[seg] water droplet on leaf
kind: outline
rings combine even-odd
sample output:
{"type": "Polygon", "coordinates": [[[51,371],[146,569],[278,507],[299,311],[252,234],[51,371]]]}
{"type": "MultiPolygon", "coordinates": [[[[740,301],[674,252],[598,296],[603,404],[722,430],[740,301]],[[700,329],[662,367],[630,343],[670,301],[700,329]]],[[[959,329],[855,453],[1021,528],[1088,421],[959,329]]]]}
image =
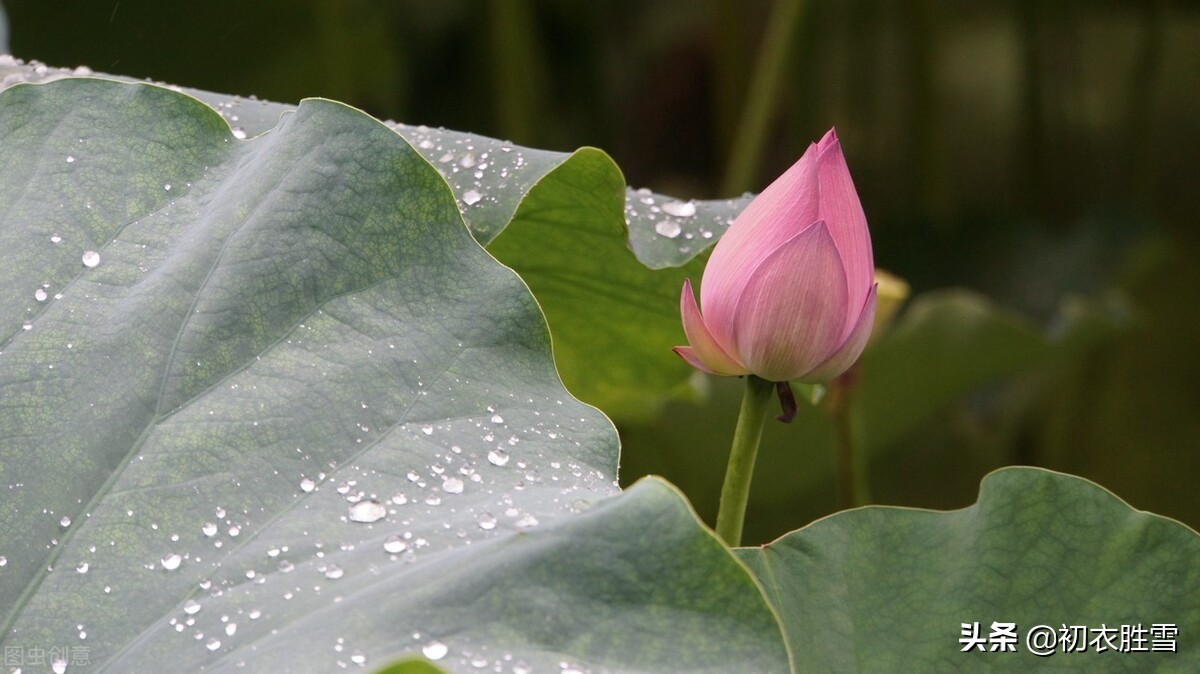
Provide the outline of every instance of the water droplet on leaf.
{"type": "Polygon", "coordinates": [[[662,205],[662,210],[670,215],[678,217],[690,217],[695,215],[696,211],[695,204],[691,202],[671,201],[662,205]]]}
{"type": "Polygon", "coordinates": [[[375,522],[385,517],[387,513],[386,508],[383,504],[377,501],[366,499],[352,505],[349,509],[349,519],[354,522],[367,523],[375,522]]]}
{"type": "Polygon", "coordinates": [[[448,647],[444,644],[438,641],[432,641],[422,647],[422,652],[425,657],[431,660],[437,661],[445,657],[448,653],[448,647]]]}
{"type": "Polygon", "coordinates": [[[679,224],[672,220],[665,220],[658,222],[655,226],[655,231],[660,235],[669,238],[675,238],[680,234],[681,228],[679,224]]]}

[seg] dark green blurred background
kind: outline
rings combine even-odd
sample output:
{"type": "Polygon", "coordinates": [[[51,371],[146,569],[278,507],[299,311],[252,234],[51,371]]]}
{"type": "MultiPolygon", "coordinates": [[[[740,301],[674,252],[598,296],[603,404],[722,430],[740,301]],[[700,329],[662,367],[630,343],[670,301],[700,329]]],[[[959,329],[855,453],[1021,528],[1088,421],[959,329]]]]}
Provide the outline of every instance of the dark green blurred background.
{"type": "MultiPolygon", "coordinates": [[[[522,145],[563,150],[594,144],[613,155],[631,184],[682,197],[715,198],[759,190],[832,125],[837,127],[872,227],[878,264],[908,279],[916,296],[947,287],[969,287],[989,297],[1003,324],[1023,338],[1053,341],[1071,333],[1071,317],[1082,310],[1105,327],[1044,357],[1017,357],[1010,340],[965,338],[957,345],[972,361],[1008,363],[894,434],[870,443],[869,474],[873,502],[944,508],[972,503],[981,475],[1007,463],[1036,464],[1093,478],[1133,504],[1200,527],[1200,303],[1197,159],[1200,155],[1200,4],[1180,1],[984,0],[581,1],[337,0],[172,3],[159,0],[5,0],[11,52],[22,58],[285,102],[317,95],[347,101],[379,117],[504,137],[522,145]]],[[[707,404],[672,404],[654,424],[617,419],[623,436],[622,482],[652,471],[666,476],[686,491],[703,516],[712,518],[739,394],[737,382],[713,381],[707,404]]],[[[792,427],[771,423],[761,459],[745,537],[757,543],[838,509],[828,422],[811,408],[792,427]]],[[[913,377],[950,377],[958,367],[938,350],[881,346],[863,362],[865,388],[874,359],[909,358],[913,377]]]]}

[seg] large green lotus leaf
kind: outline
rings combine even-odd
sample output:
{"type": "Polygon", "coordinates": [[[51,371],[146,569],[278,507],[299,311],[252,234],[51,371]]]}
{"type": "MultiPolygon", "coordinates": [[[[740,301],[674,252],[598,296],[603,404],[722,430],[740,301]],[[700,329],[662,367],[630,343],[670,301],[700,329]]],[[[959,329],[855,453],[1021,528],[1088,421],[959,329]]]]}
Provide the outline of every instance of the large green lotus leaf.
{"type": "MultiPolygon", "coordinates": [[[[531,287],[550,324],[557,364],[568,388],[576,396],[622,418],[647,418],[663,400],[692,395],[688,380],[693,371],[669,351],[671,347],[685,343],[678,313],[679,292],[687,275],[698,282],[704,261],[696,257],[718,239],[748,199],[688,201],[626,187],[620,170],[606,154],[591,147],[568,153],[531,149],[479,135],[389,122],[388,126],[408,140],[447,180],[470,230],[498,259],[518,272],[531,287]]],[[[239,138],[253,137],[270,129],[294,106],[187,89],[223,115],[239,138]]],[[[6,82],[51,80],[71,75],[73,71],[0,59],[0,77],[6,82]]]]}
{"type": "Polygon", "coordinates": [[[977,504],[955,512],[939,512],[872,506],[830,516],[761,548],[738,549],[737,553],[758,576],[781,617],[799,671],[1021,671],[1049,669],[1079,671],[1197,671],[1200,667],[1200,642],[1187,637],[1200,631],[1200,536],[1175,521],[1133,509],[1107,491],[1083,479],[1034,468],[1006,468],[989,475],[982,484],[977,504]],[[1089,643],[1087,652],[1061,653],[1045,658],[1031,654],[1024,635],[1038,624],[1061,630],[1064,624],[1098,628],[1142,625],[1144,641],[1129,644],[1149,650],[1157,640],[1173,642],[1177,652],[1099,652],[1089,643]],[[1016,623],[1020,638],[1015,653],[961,651],[962,624],[977,622],[986,640],[994,622],[1016,623]],[[1154,624],[1169,624],[1179,631],[1173,638],[1149,633],[1154,624]]]}
{"type": "Polygon", "coordinates": [[[477,665],[558,670],[560,661],[605,671],[785,671],[788,660],[777,622],[751,577],[697,521],[676,491],[653,480],[616,497],[617,437],[604,415],[568,396],[555,373],[546,327],[524,283],[485,253],[468,233],[444,179],[407,143],[366,115],[330,101],[306,101],[270,132],[239,142],[219,115],[195,99],[154,86],[84,78],[10,87],[0,98],[0,372],[0,635],[6,654],[32,659],[53,649],[109,671],[320,671],[423,654],[453,671],[476,671],[477,665]]]}

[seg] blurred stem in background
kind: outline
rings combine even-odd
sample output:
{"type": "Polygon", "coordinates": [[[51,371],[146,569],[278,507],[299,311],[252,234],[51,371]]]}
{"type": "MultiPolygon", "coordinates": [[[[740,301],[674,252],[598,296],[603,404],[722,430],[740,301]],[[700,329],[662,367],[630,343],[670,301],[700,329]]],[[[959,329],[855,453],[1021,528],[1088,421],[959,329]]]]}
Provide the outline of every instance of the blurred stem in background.
{"type": "Polygon", "coordinates": [[[949,190],[943,178],[937,144],[941,125],[938,113],[940,109],[935,79],[938,52],[937,17],[938,7],[930,0],[913,0],[903,4],[902,15],[906,25],[906,46],[908,53],[908,78],[911,107],[911,134],[909,138],[909,152],[915,164],[911,179],[916,183],[912,185],[913,194],[917,195],[919,210],[936,223],[947,223],[950,210],[949,190]]]}
{"type": "Polygon", "coordinates": [[[766,144],[766,137],[778,102],[780,86],[785,78],[785,66],[808,13],[809,0],[776,0],[768,18],[766,33],[757,58],[737,127],[732,137],[731,150],[721,189],[723,195],[735,195],[757,187],[756,182],[766,144]]]}
{"type": "Polygon", "coordinates": [[[493,94],[499,128],[502,137],[523,145],[542,147],[544,139],[538,134],[539,118],[544,116],[548,108],[542,85],[549,80],[542,66],[545,61],[539,41],[539,36],[531,3],[527,0],[493,0],[485,5],[490,14],[491,44],[490,62],[493,69],[495,88],[493,94]]]}
{"type": "Polygon", "coordinates": [[[9,53],[7,20],[2,3],[0,6],[0,53],[9,53]]]}
{"type": "Polygon", "coordinates": [[[1134,197],[1144,204],[1154,204],[1155,171],[1152,162],[1152,143],[1145,136],[1152,126],[1158,70],[1161,66],[1164,22],[1163,17],[1164,12],[1161,0],[1145,0],[1140,5],[1141,34],[1128,82],[1128,107],[1125,114],[1125,139],[1128,144],[1129,176],[1134,197]]]}
{"type": "Polygon", "coordinates": [[[731,138],[727,131],[735,128],[741,111],[746,89],[746,76],[749,66],[747,57],[745,4],[740,0],[717,0],[713,28],[715,52],[713,62],[715,73],[715,117],[720,156],[727,162],[732,153],[731,138]]]}
{"type": "Polygon", "coordinates": [[[321,80],[326,96],[338,100],[353,100],[358,92],[354,90],[353,76],[347,78],[346,73],[354,73],[355,33],[348,24],[346,15],[349,8],[346,3],[339,0],[316,0],[313,4],[313,13],[316,20],[318,44],[317,48],[321,55],[322,70],[321,80]]]}
{"type": "MultiPolygon", "coordinates": [[[[863,365],[861,360],[828,384],[829,397],[826,409],[831,421],[837,468],[837,489],[839,509],[845,509],[866,505],[871,500],[866,467],[866,432],[867,424],[862,403],[857,393],[863,365]]],[[[877,300],[876,313],[868,348],[890,329],[891,324],[910,296],[911,289],[904,278],[882,269],[876,269],[874,278],[877,286],[877,300]]]]}
{"type": "Polygon", "coordinates": [[[1042,73],[1039,44],[1039,10],[1040,0],[1017,0],[1017,10],[1019,15],[1018,32],[1021,48],[1022,83],[1019,99],[1022,113],[1017,115],[1017,120],[1023,120],[1023,139],[1018,145],[1024,152],[1018,165],[1024,178],[1022,189],[1024,196],[1024,210],[1034,213],[1042,202],[1042,187],[1045,183],[1044,157],[1045,151],[1041,140],[1044,136],[1042,80],[1042,73]]]}

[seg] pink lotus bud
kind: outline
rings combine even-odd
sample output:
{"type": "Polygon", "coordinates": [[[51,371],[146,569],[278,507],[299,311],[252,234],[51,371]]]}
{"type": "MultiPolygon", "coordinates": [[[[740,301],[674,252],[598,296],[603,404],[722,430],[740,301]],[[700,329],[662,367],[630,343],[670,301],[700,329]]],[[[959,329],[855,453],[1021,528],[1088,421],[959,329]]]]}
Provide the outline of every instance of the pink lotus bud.
{"type": "Polygon", "coordinates": [[[859,357],[872,331],[876,302],[873,255],[866,220],[835,132],[831,129],[820,142],[810,146],[798,162],[754,199],[735,220],[714,249],[702,277],[698,307],[689,280],[684,285],[680,302],[683,324],[690,346],[675,347],[674,351],[701,371],[728,376],[753,374],[770,381],[825,382],[842,373],[859,357]]]}

